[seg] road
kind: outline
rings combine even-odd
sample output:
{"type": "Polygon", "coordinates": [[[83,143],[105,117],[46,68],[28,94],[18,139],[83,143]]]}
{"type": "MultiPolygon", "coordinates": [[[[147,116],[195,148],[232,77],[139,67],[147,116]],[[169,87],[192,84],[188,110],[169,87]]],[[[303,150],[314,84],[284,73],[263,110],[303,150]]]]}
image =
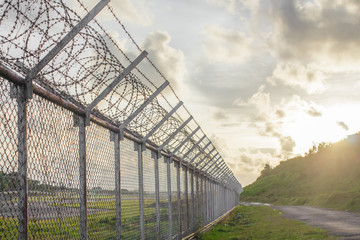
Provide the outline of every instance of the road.
{"type": "Polygon", "coordinates": [[[343,239],[360,239],[360,213],[349,212],[332,210],[313,207],[305,206],[272,206],[273,208],[278,209],[284,212],[283,216],[292,219],[299,220],[306,223],[310,225],[319,227],[329,231],[330,234],[339,236],[343,239]]]}
{"type": "Polygon", "coordinates": [[[282,216],[292,219],[301,221],[306,223],[309,225],[319,227],[324,229],[328,231],[332,235],[336,235],[347,240],[354,239],[360,240],[360,213],[341,211],[332,210],[314,207],[306,206],[273,206],[269,204],[257,203],[251,203],[241,202],[242,205],[251,206],[269,206],[275,209],[281,210],[285,214],[282,216]]]}

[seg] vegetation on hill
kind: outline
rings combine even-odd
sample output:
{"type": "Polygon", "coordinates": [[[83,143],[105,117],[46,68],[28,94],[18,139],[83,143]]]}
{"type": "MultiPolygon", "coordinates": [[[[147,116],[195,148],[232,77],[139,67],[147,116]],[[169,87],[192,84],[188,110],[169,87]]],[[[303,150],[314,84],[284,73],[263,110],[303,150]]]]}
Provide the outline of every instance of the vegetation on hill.
{"type": "Polygon", "coordinates": [[[322,207],[343,210],[360,211],[360,133],[349,136],[340,142],[329,144],[322,144],[315,146],[303,157],[299,156],[282,162],[276,167],[272,169],[269,165],[266,165],[259,178],[252,184],[245,187],[243,192],[240,197],[241,201],[254,201],[270,203],[281,205],[306,205],[322,207]]]}

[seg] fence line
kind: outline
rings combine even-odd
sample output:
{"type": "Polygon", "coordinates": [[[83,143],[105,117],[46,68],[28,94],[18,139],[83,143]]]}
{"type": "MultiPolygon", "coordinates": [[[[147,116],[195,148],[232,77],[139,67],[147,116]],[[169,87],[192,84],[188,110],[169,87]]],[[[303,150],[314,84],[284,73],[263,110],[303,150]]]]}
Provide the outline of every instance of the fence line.
{"type": "Polygon", "coordinates": [[[225,213],[238,203],[241,186],[216,149],[175,93],[173,87],[147,55],[146,51],[142,51],[108,5],[109,0],[101,0],[89,12],[81,1],[77,1],[78,7],[69,5],[77,3],[57,0],[26,1],[22,0],[4,0],[0,5],[0,96],[0,222],[2,226],[0,239],[178,239],[195,231],[225,213]],[[111,18],[120,26],[118,33],[131,40],[134,49],[122,49],[115,39],[105,30],[109,23],[94,18],[99,12],[109,10],[111,18]]]}

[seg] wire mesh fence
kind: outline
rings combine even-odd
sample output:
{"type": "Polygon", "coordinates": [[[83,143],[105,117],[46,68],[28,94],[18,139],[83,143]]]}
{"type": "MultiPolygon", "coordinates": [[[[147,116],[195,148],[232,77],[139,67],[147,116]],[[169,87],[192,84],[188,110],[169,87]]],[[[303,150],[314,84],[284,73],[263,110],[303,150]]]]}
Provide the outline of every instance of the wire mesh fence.
{"type": "Polygon", "coordinates": [[[0,239],[165,239],[180,238],[195,231],[224,213],[237,204],[241,186],[229,169],[218,151],[180,100],[164,75],[139,46],[115,14],[108,0],[99,0],[95,7],[79,1],[43,0],[32,1],[16,0],[0,0],[0,134],[0,239]],[[125,49],[119,42],[119,38],[127,38],[132,44],[125,49]],[[106,30],[111,25],[116,34],[106,30]]]}

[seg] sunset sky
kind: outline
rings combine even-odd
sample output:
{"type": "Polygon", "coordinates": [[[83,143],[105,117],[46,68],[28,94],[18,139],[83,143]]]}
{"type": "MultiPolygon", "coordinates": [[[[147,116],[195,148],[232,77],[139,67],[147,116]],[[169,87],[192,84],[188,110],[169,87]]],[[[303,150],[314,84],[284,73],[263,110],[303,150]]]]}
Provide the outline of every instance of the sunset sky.
{"type": "MultiPolygon", "coordinates": [[[[359,79],[360,45],[360,1],[352,0],[316,0],[310,1],[270,0],[179,0],[175,1],[155,0],[113,0],[110,4],[141,47],[149,52],[150,56],[171,82],[177,92],[187,107],[216,146],[242,185],[246,186],[257,178],[266,163],[275,166],[282,160],[305,153],[315,144],[322,142],[333,142],[360,130],[360,116],[357,112],[360,106],[360,83],[359,79]]],[[[126,39],[117,39],[125,49],[128,43],[126,39]]],[[[116,29],[107,28],[116,37],[116,29]]],[[[94,5],[96,1],[86,1],[90,5],[94,5]]]]}

